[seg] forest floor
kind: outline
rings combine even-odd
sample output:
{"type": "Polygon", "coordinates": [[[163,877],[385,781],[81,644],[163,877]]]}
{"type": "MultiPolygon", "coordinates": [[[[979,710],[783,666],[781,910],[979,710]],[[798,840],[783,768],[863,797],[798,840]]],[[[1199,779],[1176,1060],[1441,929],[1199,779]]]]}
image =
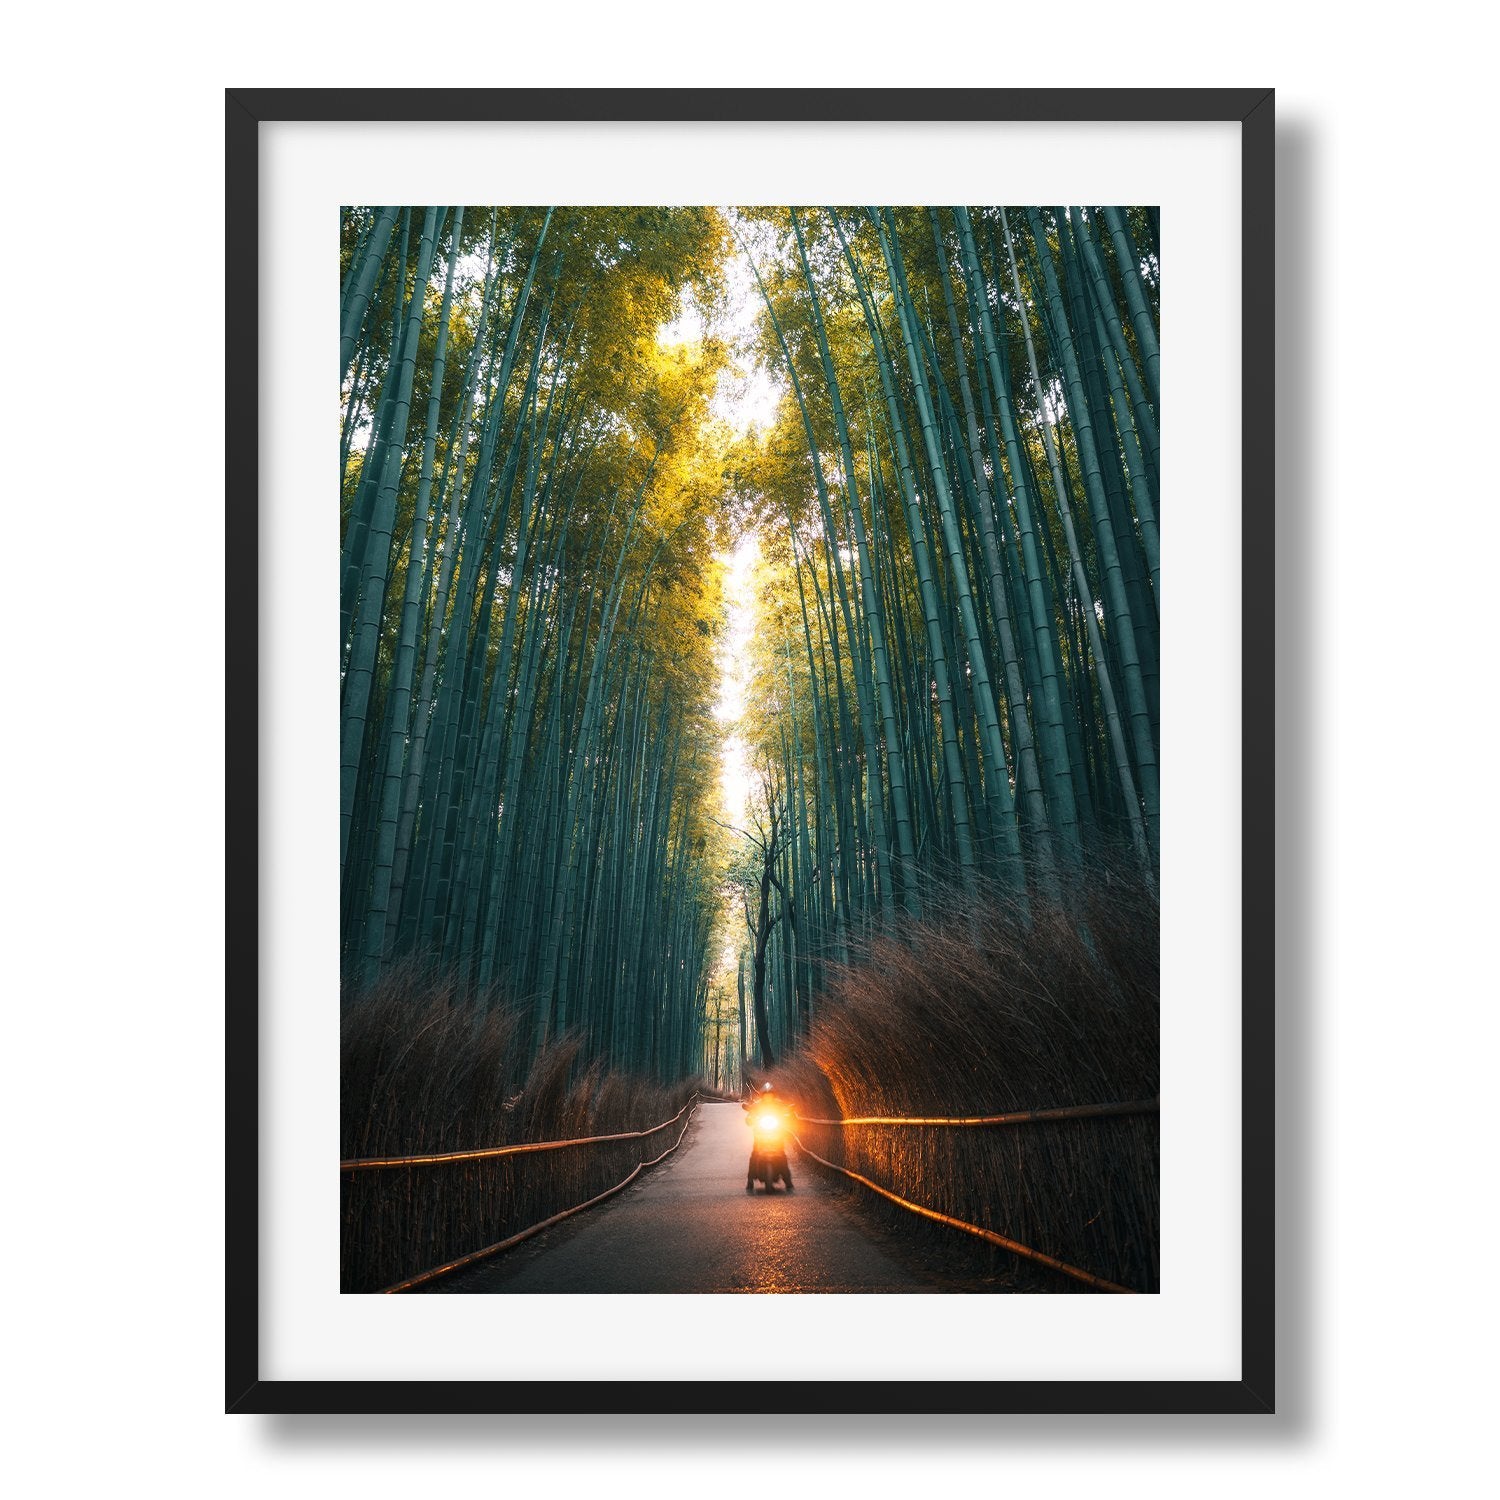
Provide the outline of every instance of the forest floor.
{"type": "Polygon", "coordinates": [[[894,1225],[867,1211],[852,1187],[793,1153],[796,1192],[746,1193],[744,1185],[750,1137],[738,1104],[705,1103],[697,1110],[679,1150],[617,1197],[468,1272],[439,1280],[426,1290],[438,1293],[732,1293],[736,1292],[893,1293],[981,1292],[1021,1290],[961,1245],[894,1225]]]}

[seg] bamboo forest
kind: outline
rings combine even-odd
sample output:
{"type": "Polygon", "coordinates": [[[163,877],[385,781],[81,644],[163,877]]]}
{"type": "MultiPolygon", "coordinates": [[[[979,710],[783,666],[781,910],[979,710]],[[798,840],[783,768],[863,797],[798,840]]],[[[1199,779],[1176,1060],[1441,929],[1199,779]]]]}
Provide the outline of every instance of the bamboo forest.
{"type": "MultiPolygon", "coordinates": [[[[843,1175],[987,1231],[993,1290],[1156,1289],[1157,889],[1160,844],[1159,221],[1154,208],[1104,207],[347,207],[340,224],[340,852],[344,1164],[623,1137],[706,1100],[733,1103],[773,1083],[805,1116],[797,1174],[843,1175]],[[1001,1271],[997,1242],[1089,1269],[1058,1288],[1001,1271]],[[1054,1113],[1025,1134],[926,1129],[1009,1112],[1054,1113]]],[[[556,1154],[545,1180],[519,1155],[370,1189],[359,1172],[345,1182],[347,1290],[373,1290],[590,1200],[672,1139],[556,1154]]]]}

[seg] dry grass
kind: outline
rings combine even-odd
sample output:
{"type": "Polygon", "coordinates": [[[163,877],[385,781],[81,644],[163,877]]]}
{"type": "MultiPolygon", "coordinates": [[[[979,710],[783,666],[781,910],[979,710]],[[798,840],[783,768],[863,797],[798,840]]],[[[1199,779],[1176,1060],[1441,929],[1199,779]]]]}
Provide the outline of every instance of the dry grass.
{"type": "MultiPolygon", "coordinates": [[[[386,975],[374,990],[346,1001],[341,1030],[341,1159],[420,1154],[621,1132],[655,1126],[678,1111],[695,1090],[693,1080],[668,1088],[580,1063],[578,1039],[563,1038],[528,1064],[525,1026],[493,996],[468,997],[410,965],[386,975]]],[[[674,1136],[666,1132],[644,1139],[488,1161],[343,1174],[341,1190],[341,1290],[373,1292],[506,1237],[619,1183],[636,1164],[660,1153],[674,1136]]]]}
{"type": "MultiPolygon", "coordinates": [[[[1096,874],[1063,911],[1036,911],[1029,926],[995,895],[978,910],[948,911],[895,938],[878,939],[853,963],[831,973],[829,990],[803,1051],[780,1072],[806,1114],[834,1116],[987,1114],[1153,1098],[1159,1091],[1158,918],[1155,895],[1137,882],[1096,874]]],[[[809,1127],[803,1136],[810,1148],[919,1203],[984,1226],[1104,1278],[1145,1292],[1159,1289],[1159,1134],[1156,1114],[998,1127],[809,1127]]],[[[1081,1284],[1047,1271],[1022,1280],[1036,1290],[1077,1291],[1081,1284]]],[[[997,1270],[1015,1258],[998,1250],[981,1252],[997,1270]]]]}

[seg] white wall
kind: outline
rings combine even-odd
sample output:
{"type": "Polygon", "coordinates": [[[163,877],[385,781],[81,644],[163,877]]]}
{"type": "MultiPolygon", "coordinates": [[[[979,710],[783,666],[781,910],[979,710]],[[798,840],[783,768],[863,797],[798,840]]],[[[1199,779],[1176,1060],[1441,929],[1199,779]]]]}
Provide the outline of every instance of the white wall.
{"type": "Polygon", "coordinates": [[[1050,12],[966,0],[961,9],[706,6],[550,7],[271,4],[249,7],[30,7],[11,38],[5,112],[6,255],[7,737],[32,763],[10,779],[4,924],[8,954],[7,1172],[11,1460],[40,1466],[26,1494],[138,1488],[161,1496],[450,1493],[463,1485],[576,1489],[654,1478],[670,1491],[721,1485],[929,1493],[945,1480],[1000,1494],[1179,1496],[1467,1493],[1492,1469],[1495,1185],[1489,1112],[1497,987],[1484,932],[1497,911],[1494,851],[1495,213],[1484,47],[1450,0],[1418,8],[1265,3],[1243,17],[1199,4],[1078,4],[1050,12]],[[221,1409],[221,628],[221,87],[234,84],[827,84],[1275,85],[1280,119],[1281,571],[1282,1415],[1274,1419],[839,1420],[792,1420],[778,1456],[722,1422],[225,1418],[221,1409]],[[138,1166],[139,1144],[179,1146],[164,1168],[138,1166]],[[176,246],[170,277],[159,280],[161,237],[176,246]]]}

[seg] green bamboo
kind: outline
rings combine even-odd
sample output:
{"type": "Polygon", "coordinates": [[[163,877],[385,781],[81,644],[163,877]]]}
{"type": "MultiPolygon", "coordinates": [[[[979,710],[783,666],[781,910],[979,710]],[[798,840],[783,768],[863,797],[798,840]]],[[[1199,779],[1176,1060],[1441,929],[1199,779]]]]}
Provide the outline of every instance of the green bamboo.
{"type": "Polygon", "coordinates": [[[962,552],[955,511],[939,440],[925,365],[920,354],[902,256],[892,211],[887,210],[881,239],[891,277],[893,297],[907,360],[949,564],[951,586],[956,596],[963,628],[986,765],[986,790],[998,803],[1007,878],[1020,890],[1025,891],[1025,868],[1009,775],[986,655],[980,635],[962,552]]]}
{"type": "Polygon", "coordinates": [[[1101,209],[1101,215],[1114,243],[1117,270],[1123,287],[1137,344],[1145,370],[1152,407],[1159,412],[1159,347],[1156,332],[1142,286],[1139,268],[1124,219],[1118,208],[1106,206],[1101,209]]]}
{"type": "Polygon", "coordinates": [[[1054,495],[1067,541],[1074,581],[1084,608],[1082,612],[1087,636],[1094,658],[1095,676],[1103,705],[1130,832],[1137,857],[1144,865],[1151,861],[1131,762],[1092,603],[1094,595],[1088,582],[1068,494],[1045,409],[1045,397],[1030,326],[1027,320],[1010,226],[1002,208],[1002,226],[1007,247],[1016,302],[1021,311],[1021,321],[1038,411],[1038,423],[1053,481],[1054,495]]]}
{"type": "Polygon", "coordinates": [[[1083,376],[1063,306],[1062,297],[1037,210],[1028,209],[1028,218],[1041,267],[1046,298],[1058,329],[1058,341],[1066,390],[1087,500],[1092,515],[1095,546],[1105,590],[1106,606],[1114,627],[1110,638],[1122,664],[1131,740],[1144,814],[1147,839],[1153,860],[1159,844],[1159,785],[1151,715],[1115,529],[1110,514],[1083,376]]]}

